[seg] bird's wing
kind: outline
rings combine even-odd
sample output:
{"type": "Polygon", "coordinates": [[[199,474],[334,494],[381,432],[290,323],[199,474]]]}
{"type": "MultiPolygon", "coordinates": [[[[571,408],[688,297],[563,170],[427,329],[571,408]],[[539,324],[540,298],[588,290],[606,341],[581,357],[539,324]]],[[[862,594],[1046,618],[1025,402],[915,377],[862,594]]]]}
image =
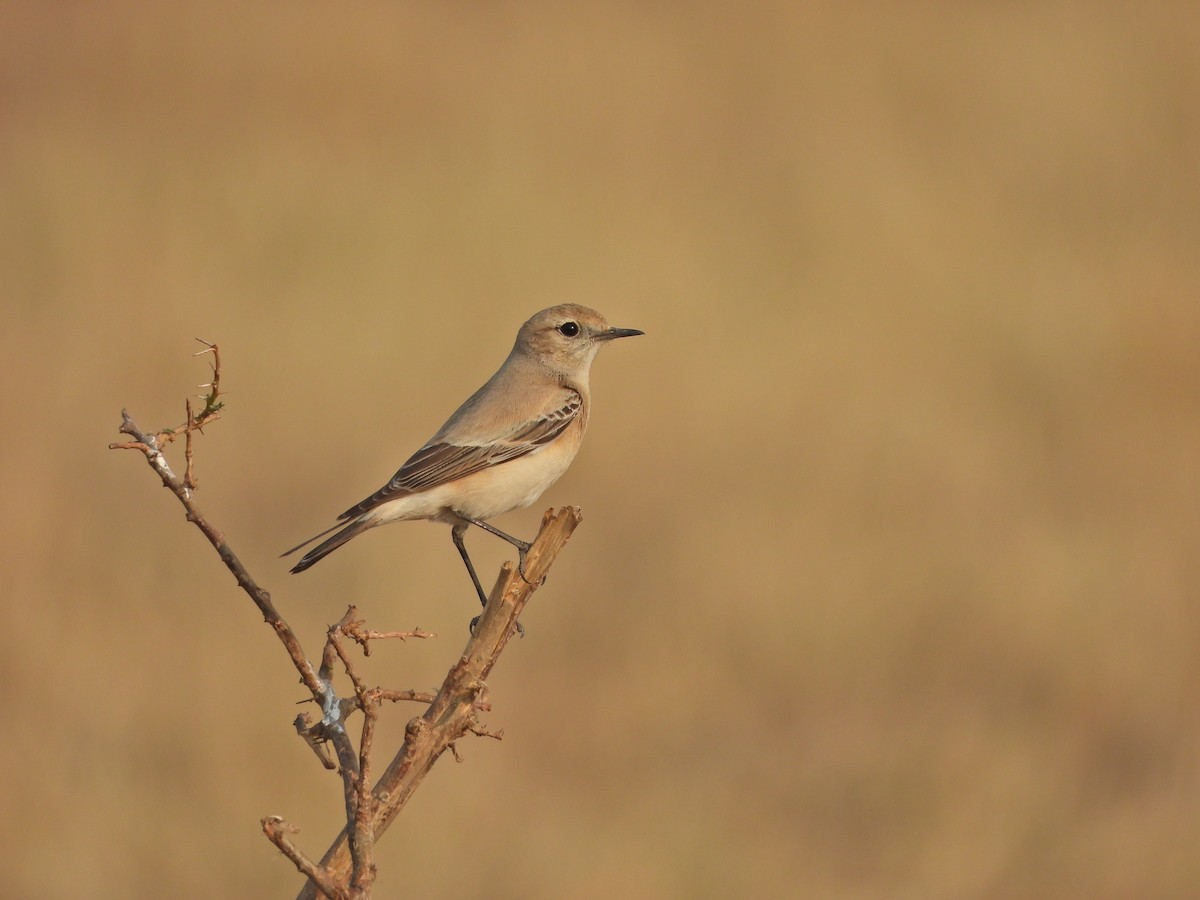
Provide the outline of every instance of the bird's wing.
{"type": "Polygon", "coordinates": [[[346,520],[360,515],[397,496],[427,490],[499,464],[521,457],[554,440],[582,413],[583,399],[580,394],[572,390],[564,404],[529,420],[517,423],[509,432],[489,443],[461,444],[439,441],[428,444],[408,459],[387,484],[373,494],[339,516],[339,520],[346,520]]]}

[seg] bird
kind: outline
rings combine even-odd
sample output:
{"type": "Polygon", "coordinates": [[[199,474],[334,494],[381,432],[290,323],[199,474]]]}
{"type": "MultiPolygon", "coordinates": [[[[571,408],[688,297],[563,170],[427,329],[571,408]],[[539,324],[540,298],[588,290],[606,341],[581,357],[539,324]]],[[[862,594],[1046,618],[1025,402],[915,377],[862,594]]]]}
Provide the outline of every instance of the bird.
{"type": "Polygon", "coordinates": [[[513,348],[500,368],[446,420],[439,430],[399,468],[385,485],[338,516],[335,524],[282,554],[288,556],[322,538],[326,538],[303,555],[290,571],[301,573],[355,537],[375,527],[397,521],[432,520],[451,525],[451,538],[467,569],[482,606],[488,600],[466,548],[463,535],[473,525],[512,544],[519,552],[519,570],[524,576],[524,560],[531,545],[491,525],[488,519],[533,503],[566,471],[579,449],[590,415],[589,369],[601,346],[612,340],[645,334],[637,329],[612,327],[598,311],[570,302],[539,311],[520,327],[513,348]]]}

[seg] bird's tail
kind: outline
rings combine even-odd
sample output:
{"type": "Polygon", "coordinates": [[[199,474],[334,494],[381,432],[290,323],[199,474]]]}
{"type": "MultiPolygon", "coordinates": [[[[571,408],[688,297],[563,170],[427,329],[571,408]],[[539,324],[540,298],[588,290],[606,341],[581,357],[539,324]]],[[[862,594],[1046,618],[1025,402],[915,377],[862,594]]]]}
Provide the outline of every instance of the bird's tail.
{"type": "Polygon", "coordinates": [[[336,529],[341,529],[305,554],[290,571],[294,573],[301,573],[361,532],[371,527],[373,523],[357,519],[347,524],[339,523],[292,548],[281,555],[285,557],[336,529]]]}

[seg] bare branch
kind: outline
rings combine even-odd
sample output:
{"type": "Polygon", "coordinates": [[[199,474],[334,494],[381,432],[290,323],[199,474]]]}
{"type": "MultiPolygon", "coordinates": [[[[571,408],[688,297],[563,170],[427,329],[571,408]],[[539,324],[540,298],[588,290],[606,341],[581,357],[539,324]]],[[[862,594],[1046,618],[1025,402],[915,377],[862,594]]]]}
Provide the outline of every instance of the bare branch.
{"type": "Polygon", "coordinates": [[[428,704],[433,702],[437,695],[431,692],[420,692],[411,690],[379,690],[378,695],[380,700],[393,702],[410,701],[424,703],[428,704]]]}
{"type": "Polygon", "coordinates": [[[221,414],[220,361],[218,345],[200,340],[206,346],[195,355],[212,353],[212,377],[198,413],[187,399],[184,424],[151,434],[140,429],[125,409],[119,431],[133,440],[109,444],[110,449],[138,449],[162,482],[179,500],[189,521],[197,526],[276,634],[321,713],[319,721],[307,713],[297,716],[293,727],[327,769],[337,769],[341,776],[347,824],[319,865],[312,862],[287,836],[296,830],[277,816],[262,819],[263,832],[309,880],[300,897],[328,896],[340,900],[361,900],[368,897],[375,878],[374,844],[399,813],[437,759],[448,750],[459,759],[455,741],[468,733],[500,740],[504,732],[491,732],[479,722],[477,715],[490,709],[485,680],[513,633],[520,629],[517,618],[583,517],[576,507],[548,510],[525,559],[526,578],[509,562],[505,563],[461,658],[450,668],[438,693],[368,687],[347,650],[344,637],[356,642],[369,657],[372,640],[436,637],[418,627],[411,631],[377,631],[368,629],[353,605],[327,633],[319,669],[315,671],[293,631],[274,606],[269,593],[258,585],[218,531],[196,506],[193,435],[221,414]],[[403,746],[372,788],[373,742],[381,703],[412,701],[427,704],[424,714],[409,721],[403,746]],[[182,434],[185,438],[185,470],[182,478],[175,475],[161,450],[182,434]],[[340,699],[334,687],[335,669],[339,663],[354,688],[351,695],[340,699]],[[357,710],[364,716],[357,751],[346,729],[346,720],[357,710]]]}
{"type": "MultiPolygon", "coordinates": [[[[185,468],[184,485],[187,490],[192,491],[196,486],[193,463],[193,433],[196,428],[185,428],[185,468]]],[[[194,420],[190,398],[185,400],[185,406],[188,424],[194,420]]]]}
{"type": "Polygon", "coordinates": [[[363,656],[370,656],[370,640],[398,639],[403,642],[410,638],[421,639],[436,638],[437,634],[422,630],[419,626],[411,631],[395,631],[381,632],[363,628],[364,622],[360,620],[347,623],[342,632],[363,647],[363,656]]]}
{"type": "MultiPolygon", "coordinates": [[[[109,449],[140,449],[149,456],[152,452],[159,451],[181,435],[185,435],[189,440],[193,431],[203,431],[204,426],[219,417],[224,404],[220,399],[220,357],[218,345],[199,338],[195,339],[205,345],[205,349],[197,352],[194,356],[210,353],[214,356],[211,364],[212,382],[201,386],[209,389],[208,393],[200,396],[206,402],[199,414],[193,414],[190,399],[185,400],[186,417],[184,423],[174,428],[165,428],[151,436],[143,432],[134,425],[126,410],[122,410],[123,421],[119,431],[134,437],[134,442],[115,443],[109,444],[109,449]]],[[[190,442],[187,453],[189,472],[191,468],[190,442]]],[[[185,479],[185,484],[189,489],[195,485],[185,479]]]]}
{"type": "Polygon", "coordinates": [[[348,900],[349,894],[335,884],[328,874],[314,864],[294,844],[288,836],[289,833],[296,833],[298,829],[286,823],[280,816],[268,816],[261,820],[262,829],[268,838],[296,867],[300,872],[308,877],[311,883],[315,884],[322,895],[333,900],[348,900]]]}
{"type": "MultiPolygon", "coordinates": [[[[200,353],[213,353],[213,375],[203,410],[193,414],[189,400],[186,404],[187,418],[179,429],[166,429],[155,434],[148,434],[139,427],[126,410],[122,410],[121,433],[134,437],[134,441],[109,445],[113,449],[136,449],[141,451],[162,482],[176,497],[184,508],[186,518],[200,529],[242,589],[256,605],[283,645],[304,684],[323,712],[322,721],[310,726],[305,716],[297,720],[297,730],[304,725],[301,735],[328,768],[328,753],[317,747],[322,739],[330,742],[340,763],[357,777],[358,761],[353,743],[339,721],[340,707],[330,679],[319,678],[294,632],[275,607],[268,592],[259,586],[226,542],[223,536],[200,511],[195,503],[188,475],[181,479],[172,470],[160,448],[182,434],[189,436],[219,415],[220,356],[217,346],[204,341],[206,348],[200,353]]],[[[284,853],[288,853],[279,830],[264,828],[284,853]]],[[[187,469],[191,470],[191,458],[189,453],[187,469]]]]}
{"type": "MultiPolygon", "coordinates": [[[[359,741],[358,757],[353,768],[343,765],[342,772],[350,833],[349,842],[352,859],[350,887],[355,896],[367,896],[375,878],[373,816],[375,800],[370,790],[372,751],[379,704],[378,691],[369,690],[342,643],[341,638],[350,629],[361,632],[363,623],[357,616],[357,609],[352,604],[338,623],[329,628],[322,666],[322,674],[331,668],[333,655],[339,659],[353,686],[357,708],[363,712],[364,720],[359,741]]],[[[343,720],[349,712],[344,709],[343,720]]]]}
{"type": "Polygon", "coordinates": [[[469,727],[469,731],[473,734],[479,737],[487,737],[499,741],[503,740],[503,729],[497,732],[492,732],[477,724],[469,727]]]}
{"type": "Polygon", "coordinates": [[[337,769],[337,764],[330,755],[326,740],[323,735],[317,734],[314,729],[314,724],[307,713],[299,714],[294,723],[295,728],[298,734],[313,751],[326,769],[333,770],[337,769]]]}
{"type": "MultiPolygon", "coordinates": [[[[382,774],[372,793],[378,802],[374,819],[374,836],[377,841],[394,820],[438,758],[453,747],[455,741],[478,726],[475,715],[478,700],[486,687],[485,680],[516,627],[517,618],[582,519],[579,508],[568,507],[547,511],[540,530],[527,555],[525,567],[529,582],[520,576],[511,562],[504,564],[481,617],[459,661],[450,670],[428,711],[408,723],[404,746],[382,774]]],[[[322,858],[321,867],[338,885],[349,883],[353,867],[349,833],[345,829],[322,858]]],[[[298,897],[316,900],[320,886],[310,882],[298,897]]]]}

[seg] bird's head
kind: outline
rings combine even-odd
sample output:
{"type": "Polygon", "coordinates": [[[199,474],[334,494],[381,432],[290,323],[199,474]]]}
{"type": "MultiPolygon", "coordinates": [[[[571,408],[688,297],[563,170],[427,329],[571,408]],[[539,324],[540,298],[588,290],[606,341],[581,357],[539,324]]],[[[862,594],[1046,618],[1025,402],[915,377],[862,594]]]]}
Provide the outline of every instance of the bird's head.
{"type": "Polygon", "coordinates": [[[640,330],[614,327],[597,311],[578,304],[563,304],[540,311],[523,324],[518,334],[515,350],[533,359],[559,374],[585,382],[590,365],[600,347],[605,343],[614,339],[644,334],[640,330]]]}

